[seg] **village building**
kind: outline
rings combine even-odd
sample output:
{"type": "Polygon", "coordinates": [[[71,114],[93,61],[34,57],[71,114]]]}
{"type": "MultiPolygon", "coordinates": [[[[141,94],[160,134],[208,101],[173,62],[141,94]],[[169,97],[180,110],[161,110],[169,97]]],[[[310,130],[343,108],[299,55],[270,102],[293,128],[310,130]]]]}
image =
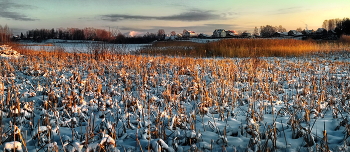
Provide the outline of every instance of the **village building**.
{"type": "Polygon", "coordinates": [[[192,37],[197,37],[198,35],[193,31],[186,31],[183,35],[183,37],[189,38],[192,37]]]}
{"type": "Polygon", "coordinates": [[[302,36],[303,34],[302,33],[295,30],[291,30],[288,32],[288,36],[296,36],[294,37],[298,36],[302,36]]]}
{"type": "Polygon", "coordinates": [[[326,29],[322,28],[319,28],[315,31],[316,35],[327,35],[327,33],[328,33],[326,29]]]}
{"type": "Polygon", "coordinates": [[[251,33],[245,32],[241,34],[241,37],[248,38],[252,37],[251,33]]]}
{"type": "Polygon", "coordinates": [[[273,37],[283,37],[288,36],[288,32],[275,32],[273,35],[273,37]]]}
{"type": "Polygon", "coordinates": [[[203,33],[201,33],[197,36],[200,38],[210,38],[212,37],[208,35],[203,33]]]}
{"type": "Polygon", "coordinates": [[[216,38],[222,37],[226,37],[226,33],[224,29],[215,29],[213,33],[213,37],[218,37],[216,38]]]}

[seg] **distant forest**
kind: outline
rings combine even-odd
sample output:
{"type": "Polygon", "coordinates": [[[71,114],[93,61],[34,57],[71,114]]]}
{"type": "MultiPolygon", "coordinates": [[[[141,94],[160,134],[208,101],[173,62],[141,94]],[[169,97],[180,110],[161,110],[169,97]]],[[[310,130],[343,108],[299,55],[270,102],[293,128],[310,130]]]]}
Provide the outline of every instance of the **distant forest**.
{"type": "Polygon", "coordinates": [[[35,41],[40,42],[44,40],[51,39],[74,40],[82,40],[103,41],[113,43],[148,43],[158,39],[157,35],[156,35],[152,33],[148,33],[143,36],[137,37],[127,37],[122,34],[123,33],[112,31],[108,31],[104,29],[88,28],[81,29],[77,28],[65,28],[67,29],[62,28],[56,29],[56,31],[53,27],[52,29],[35,29],[27,31],[25,35],[22,32],[19,38],[22,39],[32,40],[35,41]]]}

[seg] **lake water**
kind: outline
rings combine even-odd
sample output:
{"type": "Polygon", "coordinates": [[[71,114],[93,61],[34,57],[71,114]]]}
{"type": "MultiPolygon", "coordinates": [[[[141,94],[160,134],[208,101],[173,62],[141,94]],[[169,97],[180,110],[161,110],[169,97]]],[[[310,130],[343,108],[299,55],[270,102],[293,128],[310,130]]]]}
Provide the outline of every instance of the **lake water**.
{"type": "Polygon", "coordinates": [[[21,43],[27,45],[26,47],[33,50],[38,50],[38,51],[42,50],[51,51],[59,50],[63,50],[67,52],[82,52],[87,53],[92,52],[95,50],[106,50],[114,52],[123,53],[127,53],[139,51],[142,47],[150,45],[151,44],[118,44],[98,43],[74,43],[67,42],[63,43],[21,43]]]}

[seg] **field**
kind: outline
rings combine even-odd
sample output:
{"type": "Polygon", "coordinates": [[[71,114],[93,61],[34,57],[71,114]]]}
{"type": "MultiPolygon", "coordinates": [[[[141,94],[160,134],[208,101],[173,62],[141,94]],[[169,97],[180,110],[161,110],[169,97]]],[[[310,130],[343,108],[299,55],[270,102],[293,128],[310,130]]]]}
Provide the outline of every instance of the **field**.
{"type": "Polygon", "coordinates": [[[155,46],[151,52],[142,52],[144,55],[118,54],[106,51],[89,53],[67,52],[61,49],[49,51],[34,51],[24,47],[13,47],[21,54],[11,53],[0,58],[0,102],[1,128],[0,149],[24,151],[129,151],[288,151],[349,151],[350,139],[349,109],[350,99],[350,56],[347,45],[348,41],[321,44],[311,41],[294,41],[282,40],[285,46],[272,44],[270,40],[263,41],[243,40],[235,45],[233,41],[224,40],[205,44],[187,42],[183,45],[176,44],[169,48],[180,51],[172,56],[157,56],[156,48],[168,48],[170,44],[155,46]],[[182,49],[204,48],[210,53],[200,54],[194,53],[187,57],[188,53],[182,49]],[[238,53],[240,58],[230,58],[225,53],[238,53]],[[324,50],[317,50],[316,46],[323,46],[324,50]],[[278,48],[271,49],[272,45],[278,48]]]}

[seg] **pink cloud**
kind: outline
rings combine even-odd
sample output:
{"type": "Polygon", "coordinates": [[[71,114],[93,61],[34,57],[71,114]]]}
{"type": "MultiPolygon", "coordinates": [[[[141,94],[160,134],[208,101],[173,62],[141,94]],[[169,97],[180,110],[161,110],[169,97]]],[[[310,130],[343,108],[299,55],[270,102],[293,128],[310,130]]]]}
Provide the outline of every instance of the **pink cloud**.
{"type": "Polygon", "coordinates": [[[134,31],[130,31],[128,35],[132,37],[136,36],[140,36],[144,34],[141,32],[134,31]]]}

